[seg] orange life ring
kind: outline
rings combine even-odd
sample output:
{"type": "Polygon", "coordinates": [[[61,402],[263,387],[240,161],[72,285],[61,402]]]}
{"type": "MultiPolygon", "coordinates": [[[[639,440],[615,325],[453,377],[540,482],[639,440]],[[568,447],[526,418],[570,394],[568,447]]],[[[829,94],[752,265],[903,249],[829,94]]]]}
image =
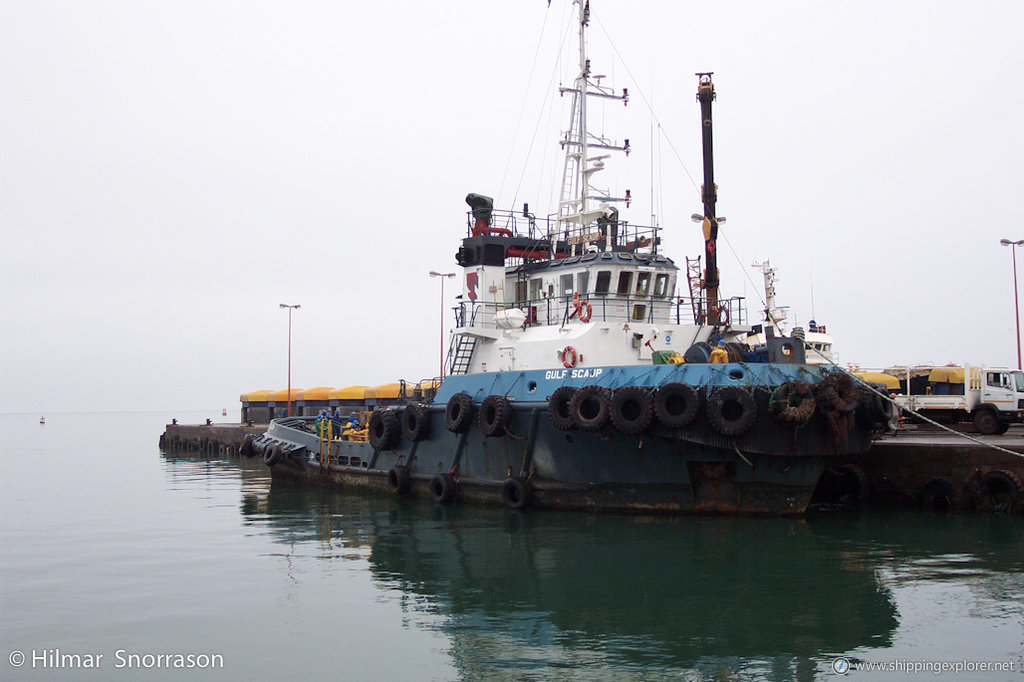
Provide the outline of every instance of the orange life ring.
{"type": "Polygon", "coordinates": [[[592,316],[593,310],[592,306],[589,301],[585,300],[581,302],[581,306],[579,312],[579,317],[580,321],[585,323],[589,322],[592,316]]]}
{"type": "Polygon", "coordinates": [[[718,313],[717,318],[719,326],[724,326],[729,324],[729,312],[728,308],[723,307],[718,309],[718,313]]]}
{"type": "Polygon", "coordinates": [[[561,357],[563,364],[566,368],[571,368],[575,366],[577,361],[577,354],[575,349],[571,346],[567,346],[561,353],[561,357]]]}
{"type": "Polygon", "coordinates": [[[592,306],[588,300],[580,300],[578,292],[574,292],[573,299],[573,310],[568,319],[574,318],[578,313],[580,321],[586,323],[591,319],[593,311],[592,306]]]}

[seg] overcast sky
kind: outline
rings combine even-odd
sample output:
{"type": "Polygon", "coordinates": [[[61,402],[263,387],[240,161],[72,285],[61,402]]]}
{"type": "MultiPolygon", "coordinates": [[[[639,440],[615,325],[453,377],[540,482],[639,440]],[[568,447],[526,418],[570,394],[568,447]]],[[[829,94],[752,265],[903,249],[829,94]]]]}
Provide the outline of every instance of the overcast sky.
{"type": "MultiPolygon", "coordinates": [[[[572,7],[567,0],[393,2],[164,0],[4,0],[0,10],[0,411],[227,409],[237,416],[239,393],[286,385],[287,316],[278,303],[302,304],[294,319],[293,387],[416,380],[437,374],[439,289],[429,270],[454,271],[469,191],[492,195],[498,206],[549,213],[556,197],[565,104],[550,91],[575,76],[570,59],[557,57],[572,7]]],[[[613,87],[629,87],[632,102],[591,113],[600,133],[631,140],[633,155],[609,160],[604,180],[615,193],[630,188],[636,200],[623,217],[645,225],[655,215],[665,230],[665,252],[679,263],[702,252],[701,232],[688,216],[699,209],[700,133],[695,71],[715,71],[716,179],[728,246],[720,257],[724,294],[747,296],[759,308],[760,278],[749,264],[768,258],[779,270],[778,297],[799,323],[813,316],[834,334],[841,361],[871,366],[948,361],[1016,365],[1011,253],[998,240],[1024,238],[1024,41],[1024,4],[1013,2],[632,2],[593,0],[592,65],[613,87]]]]}

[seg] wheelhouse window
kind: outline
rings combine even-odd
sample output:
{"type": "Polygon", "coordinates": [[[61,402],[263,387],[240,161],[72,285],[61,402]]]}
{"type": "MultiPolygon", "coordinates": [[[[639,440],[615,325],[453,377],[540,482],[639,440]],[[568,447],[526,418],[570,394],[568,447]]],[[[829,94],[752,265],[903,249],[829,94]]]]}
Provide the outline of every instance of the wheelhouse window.
{"type": "Polygon", "coordinates": [[[654,289],[654,296],[661,297],[667,296],[668,292],[669,275],[666,273],[661,273],[656,275],[654,289]]]}
{"type": "Polygon", "coordinates": [[[621,271],[619,277],[617,291],[618,295],[627,296],[630,294],[632,277],[632,271],[621,271]]]}
{"type": "Polygon", "coordinates": [[[644,297],[648,296],[650,287],[651,273],[647,272],[639,272],[637,278],[636,295],[644,297]]]}
{"type": "Polygon", "coordinates": [[[573,286],[573,274],[564,274],[560,276],[559,286],[560,284],[560,295],[564,297],[571,297],[574,291],[573,286]]]}
{"type": "Polygon", "coordinates": [[[543,286],[543,282],[541,278],[530,279],[529,285],[530,299],[533,300],[539,300],[542,296],[543,286]]]}
{"type": "Polygon", "coordinates": [[[595,294],[600,295],[605,295],[610,291],[611,271],[605,270],[600,270],[597,274],[595,289],[595,294]]]}
{"type": "Polygon", "coordinates": [[[589,277],[589,271],[585,271],[577,274],[577,290],[581,297],[588,293],[589,277]]]}

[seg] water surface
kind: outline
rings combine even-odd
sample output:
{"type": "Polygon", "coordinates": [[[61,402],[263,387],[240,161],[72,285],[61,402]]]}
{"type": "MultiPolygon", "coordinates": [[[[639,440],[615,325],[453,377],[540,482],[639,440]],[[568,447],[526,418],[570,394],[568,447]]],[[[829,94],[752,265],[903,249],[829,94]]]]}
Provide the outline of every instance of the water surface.
{"type": "MultiPolygon", "coordinates": [[[[1011,672],[922,673],[938,679],[1024,679],[1024,524],[1020,518],[886,511],[812,513],[804,519],[660,518],[510,510],[475,506],[437,507],[433,503],[271,484],[266,468],[256,460],[213,460],[160,454],[156,443],[169,416],[200,422],[202,415],[50,414],[44,427],[35,415],[0,415],[0,642],[3,679],[152,679],[299,678],[322,679],[839,679],[832,666],[838,656],[855,665],[931,661],[1013,662],[1011,672]],[[221,655],[224,668],[177,670],[165,667],[119,668],[118,653],[221,655]],[[54,652],[103,655],[99,669],[43,667],[38,657],[54,652]],[[27,654],[27,663],[15,668],[9,658],[15,650],[27,654]]],[[[881,675],[853,670],[847,678],[907,679],[906,668],[881,675]]]]}

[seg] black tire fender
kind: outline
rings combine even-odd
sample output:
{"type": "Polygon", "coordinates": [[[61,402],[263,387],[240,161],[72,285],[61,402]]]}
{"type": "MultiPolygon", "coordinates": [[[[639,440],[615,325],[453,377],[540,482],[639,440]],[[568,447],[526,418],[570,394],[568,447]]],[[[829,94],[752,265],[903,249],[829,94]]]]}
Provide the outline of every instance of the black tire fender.
{"type": "Polygon", "coordinates": [[[508,399],[500,395],[489,395],[482,401],[479,412],[478,422],[481,433],[486,437],[493,437],[503,435],[511,419],[512,409],[508,399]]]}
{"type": "Polygon", "coordinates": [[[254,438],[253,434],[246,434],[239,449],[239,455],[246,457],[252,457],[255,453],[253,447],[254,438]]]}
{"type": "Polygon", "coordinates": [[[266,465],[272,467],[282,460],[283,456],[283,451],[280,445],[275,444],[264,449],[263,460],[266,465]]]}
{"type": "Polygon", "coordinates": [[[678,382],[671,382],[660,387],[655,395],[654,405],[655,413],[659,421],[664,425],[671,428],[682,428],[690,424],[698,414],[702,404],[702,396],[693,386],[678,382]]]}
{"type": "Polygon", "coordinates": [[[952,481],[947,477],[934,477],[923,486],[918,497],[920,505],[924,510],[943,511],[955,509],[958,501],[957,491],[952,481]]]}
{"type": "Polygon", "coordinates": [[[409,492],[411,485],[411,480],[408,466],[396,465],[389,470],[387,476],[387,483],[389,488],[398,495],[405,495],[409,492]]]}
{"type": "Polygon", "coordinates": [[[418,441],[423,440],[429,436],[430,432],[430,424],[429,413],[424,405],[417,403],[412,403],[404,411],[401,418],[402,432],[406,439],[410,441],[418,441]]]}
{"type": "Polygon", "coordinates": [[[610,399],[608,389],[595,385],[588,385],[579,389],[573,397],[570,406],[570,412],[575,425],[583,432],[595,432],[600,430],[607,422],[609,418],[609,407],[610,399]]]}
{"type": "Polygon", "coordinates": [[[609,417],[616,429],[625,434],[638,434],[646,430],[653,420],[654,412],[654,398],[649,389],[637,386],[628,386],[615,391],[609,406],[609,417]]]}
{"type": "Polygon", "coordinates": [[[725,386],[714,389],[709,397],[706,410],[709,422],[721,434],[727,436],[736,436],[746,432],[752,427],[756,419],[756,406],[753,396],[747,391],[737,386],[725,386]]]}
{"type": "Polygon", "coordinates": [[[502,500],[509,508],[516,509],[521,509],[529,506],[532,499],[532,490],[526,480],[511,477],[506,479],[502,489],[502,500]]]}
{"type": "Polygon", "coordinates": [[[1007,513],[1013,513],[1022,504],[1022,491],[1024,491],[1024,484],[1016,474],[1005,470],[992,470],[982,476],[978,489],[976,503],[979,509],[986,511],[993,511],[1007,513]]]}
{"type": "Polygon", "coordinates": [[[376,451],[393,449],[399,444],[401,435],[401,426],[399,418],[394,410],[384,409],[377,409],[371,414],[368,425],[368,440],[372,448],[376,451]]]}
{"type": "Polygon", "coordinates": [[[429,488],[432,499],[437,503],[442,504],[447,504],[453,501],[456,495],[456,487],[455,483],[451,477],[440,474],[436,474],[430,479],[429,488]]]}
{"type": "Polygon", "coordinates": [[[575,424],[572,418],[571,409],[571,402],[577,391],[576,388],[569,386],[561,386],[554,391],[548,399],[548,406],[547,410],[549,419],[557,429],[565,431],[575,428],[575,424]]]}
{"type": "Polygon", "coordinates": [[[445,413],[445,425],[448,430],[455,433],[461,433],[467,431],[473,420],[473,416],[475,405],[473,398],[467,392],[460,392],[453,395],[447,403],[445,413]]]}

